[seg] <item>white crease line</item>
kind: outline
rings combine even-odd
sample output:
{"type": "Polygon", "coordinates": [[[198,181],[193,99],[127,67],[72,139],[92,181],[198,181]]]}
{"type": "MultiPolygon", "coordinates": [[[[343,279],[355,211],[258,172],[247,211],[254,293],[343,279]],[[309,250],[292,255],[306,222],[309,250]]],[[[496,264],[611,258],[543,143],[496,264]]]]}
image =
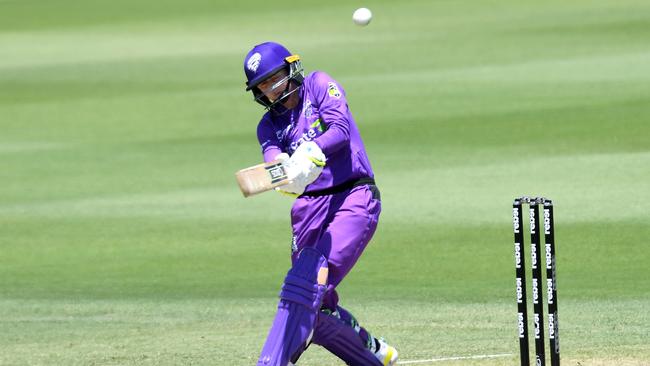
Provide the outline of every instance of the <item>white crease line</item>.
{"type": "Polygon", "coordinates": [[[421,360],[398,361],[397,364],[403,365],[412,364],[432,363],[436,362],[451,361],[458,360],[481,359],[496,358],[512,356],[514,354],[493,354],[491,355],[485,355],[463,356],[450,357],[421,360]]]}

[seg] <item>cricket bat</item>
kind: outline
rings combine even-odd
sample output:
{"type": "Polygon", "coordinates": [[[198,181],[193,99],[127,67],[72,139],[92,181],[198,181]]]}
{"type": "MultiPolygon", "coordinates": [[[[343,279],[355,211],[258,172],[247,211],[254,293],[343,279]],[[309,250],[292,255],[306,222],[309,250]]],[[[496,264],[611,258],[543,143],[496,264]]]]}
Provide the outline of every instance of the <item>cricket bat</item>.
{"type": "Polygon", "coordinates": [[[238,184],[244,196],[247,197],[270,190],[289,183],[286,169],[281,160],[275,160],[270,162],[260,164],[240,170],[235,174],[238,184]]]}

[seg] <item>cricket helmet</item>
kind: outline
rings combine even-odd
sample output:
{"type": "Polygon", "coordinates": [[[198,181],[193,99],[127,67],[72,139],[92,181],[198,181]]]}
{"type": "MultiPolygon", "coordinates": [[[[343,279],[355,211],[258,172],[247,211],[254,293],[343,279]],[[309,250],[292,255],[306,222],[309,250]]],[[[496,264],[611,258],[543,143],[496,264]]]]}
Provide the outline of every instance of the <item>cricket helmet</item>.
{"type": "Polygon", "coordinates": [[[246,83],[246,91],[252,91],[255,101],[270,109],[276,106],[280,102],[299,89],[303,82],[304,78],[303,69],[298,55],[292,53],[283,46],[274,42],[265,42],[254,47],[246,56],[244,60],[244,69],[247,80],[246,83]],[[283,69],[287,71],[287,78],[280,83],[287,81],[285,90],[281,96],[276,100],[272,102],[256,87],[265,80],[283,69]]]}

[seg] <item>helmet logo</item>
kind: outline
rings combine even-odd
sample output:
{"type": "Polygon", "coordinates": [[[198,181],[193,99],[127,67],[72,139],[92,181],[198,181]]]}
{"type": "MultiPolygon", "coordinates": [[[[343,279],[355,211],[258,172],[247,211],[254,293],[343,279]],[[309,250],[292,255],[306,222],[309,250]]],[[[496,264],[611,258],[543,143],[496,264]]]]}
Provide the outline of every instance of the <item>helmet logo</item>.
{"type": "Polygon", "coordinates": [[[247,68],[254,73],[256,72],[260,64],[262,58],[261,54],[256,52],[248,59],[247,64],[247,68]]]}

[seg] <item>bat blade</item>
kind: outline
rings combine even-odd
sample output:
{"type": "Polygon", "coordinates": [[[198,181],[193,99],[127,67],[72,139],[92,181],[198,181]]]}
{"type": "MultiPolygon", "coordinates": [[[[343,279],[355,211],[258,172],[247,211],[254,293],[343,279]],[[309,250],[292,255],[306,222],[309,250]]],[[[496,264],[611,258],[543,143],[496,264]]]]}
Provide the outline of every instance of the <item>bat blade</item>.
{"type": "Polygon", "coordinates": [[[264,192],[289,183],[286,169],[281,160],[275,160],[270,162],[256,165],[236,172],[236,178],[239,186],[244,196],[247,197],[264,192]]]}

